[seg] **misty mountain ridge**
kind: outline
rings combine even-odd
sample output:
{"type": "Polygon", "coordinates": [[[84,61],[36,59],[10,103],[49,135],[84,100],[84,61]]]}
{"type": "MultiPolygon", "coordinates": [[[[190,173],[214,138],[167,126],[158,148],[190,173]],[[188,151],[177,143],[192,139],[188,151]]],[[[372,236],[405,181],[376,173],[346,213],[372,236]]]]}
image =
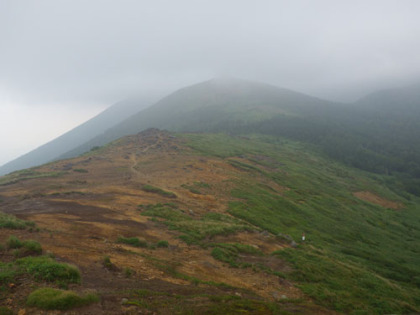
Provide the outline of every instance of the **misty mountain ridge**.
{"type": "MultiPolygon", "coordinates": [[[[50,143],[0,168],[0,175],[14,170],[47,162],[51,160],[74,157],[124,136],[137,133],[148,128],[158,128],[181,132],[225,132],[233,134],[258,133],[274,135],[315,144],[332,157],[353,166],[378,173],[396,172],[410,174],[416,178],[420,172],[420,129],[417,122],[420,100],[419,89],[411,87],[375,92],[352,104],[335,103],[267,84],[226,77],[209,80],[183,88],[165,97],[146,109],[128,112],[125,117],[114,119],[117,115],[110,114],[104,123],[95,124],[96,132],[84,132],[65,134],[50,143]],[[78,141],[65,142],[66,136],[78,141]]],[[[420,194],[420,183],[409,181],[410,191],[420,194]]],[[[95,120],[84,124],[94,124],[95,120]]]]}
{"type": "MultiPolygon", "coordinates": [[[[420,229],[420,129],[415,114],[406,111],[402,120],[391,113],[397,108],[416,106],[415,93],[406,96],[400,91],[392,93],[395,105],[383,105],[381,98],[390,99],[389,94],[379,92],[352,105],[345,106],[268,85],[228,79],[207,81],[174,92],[153,105],[122,120],[84,144],[64,155],[77,156],[0,177],[0,210],[39,224],[39,231],[12,231],[0,228],[0,236],[4,241],[13,233],[20,238],[35,238],[60,259],[80,266],[84,278],[79,287],[96,292],[111,303],[94,303],[78,313],[93,314],[92,309],[123,309],[122,299],[134,302],[129,307],[172,313],[178,309],[181,298],[187,308],[201,314],[203,310],[221,306],[215,314],[237,313],[243,311],[279,314],[280,310],[310,314],[363,313],[367,314],[418,313],[420,288],[418,244],[420,229]],[[120,289],[135,288],[137,293],[129,296],[120,289]],[[215,300],[213,294],[223,294],[224,298],[215,300]],[[197,306],[197,294],[203,297],[197,306]]],[[[18,284],[18,290],[6,290],[15,310],[20,307],[15,296],[35,282],[22,282],[12,274],[8,279],[18,284]]],[[[21,260],[11,260],[11,250],[6,247],[0,254],[11,261],[5,270],[15,269],[21,260]]],[[[0,212],[0,221],[9,218],[0,212]]]]}
{"type": "Polygon", "coordinates": [[[384,114],[389,115],[394,115],[401,118],[402,117],[413,118],[414,114],[418,119],[420,116],[420,82],[419,84],[407,86],[402,88],[387,89],[374,92],[362,98],[355,103],[356,106],[364,107],[366,110],[380,111],[384,114]]]}
{"type": "Polygon", "coordinates": [[[334,103],[289,90],[266,84],[231,78],[222,78],[207,81],[183,88],[162,99],[152,106],[126,119],[85,144],[61,156],[61,158],[72,157],[87,151],[96,146],[100,146],[126,135],[134,134],[151,127],[160,128],[175,131],[192,131],[196,132],[211,131],[217,131],[221,125],[235,122],[248,123],[265,120],[280,114],[291,116],[301,115],[305,110],[316,111],[315,108],[334,108],[334,103]]]}
{"type": "Polygon", "coordinates": [[[62,154],[82,144],[100,134],[111,126],[122,121],[128,117],[149,105],[149,100],[140,98],[135,100],[128,100],[119,102],[111,106],[91,119],[85,122],[53,140],[7,163],[0,167],[0,176],[10,172],[43,164],[57,159],[62,154]]]}

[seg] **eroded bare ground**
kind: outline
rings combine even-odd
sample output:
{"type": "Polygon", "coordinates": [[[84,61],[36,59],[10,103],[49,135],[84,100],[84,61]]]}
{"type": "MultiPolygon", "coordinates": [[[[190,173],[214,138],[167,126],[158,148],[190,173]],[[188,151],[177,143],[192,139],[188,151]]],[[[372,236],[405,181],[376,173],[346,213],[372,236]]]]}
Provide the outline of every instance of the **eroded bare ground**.
{"type": "MultiPolygon", "coordinates": [[[[197,245],[188,245],[179,239],[180,232],[170,229],[165,225],[140,214],[137,208],[139,204],[146,205],[171,202],[185,210],[186,214],[196,219],[208,212],[226,213],[228,202],[232,200],[230,194],[236,179],[243,178],[244,174],[222,159],[198,156],[183,145],[182,141],[164,132],[150,131],[121,140],[118,144],[89,156],[54,163],[38,168],[37,172],[66,172],[58,177],[36,178],[18,181],[7,186],[0,186],[0,210],[23,219],[34,221],[41,230],[35,232],[0,229],[0,242],[4,243],[9,235],[13,234],[22,239],[34,239],[41,243],[45,252],[52,252],[59,260],[77,265],[82,273],[82,284],[69,286],[73,290],[84,292],[88,290],[97,292],[101,301],[90,306],[66,312],[66,314],[124,314],[151,313],[168,314],[190,310],[197,314],[211,310],[211,305],[221,302],[215,298],[228,295],[260,301],[273,302],[279,301],[280,309],[293,313],[316,314],[327,314],[328,311],[315,305],[292,284],[273,273],[290,271],[290,265],[269,254],[288,245],[269,234],[256,229],[227,236],[216,236],[214,240],[220,243],[238,243],[252,246],[262,251],[264,255],[243,254],[238,258],[240,262],[259,265],[266,268],[234,268],[212,257],[210,248],[197,245]],[[169,248],[139,248],[115,242],[119,236],[141,238],[151,245],[165,239],[169,244],[169,248]],[[142,190],[145,184],[175,193],[178,198],[171,198],[142,190]],[[136,301],[136,290],[148,290],[147,303],[127,304],[126,301],[136,301]],[[102,263],[104,256],[109,256],[115,267],[109,270],[102,263]],[[195,183],[205,183],[198,194],[187,188],[195,183]]],[[[18,281],[0,303],[24,314],[43,314],[40,310],[25,308],[25,298],[37,284],[29,278],[18,281]]],[[[273,184],[280,194],[286,188],[273,184]]],[[[12,259],[4,251],[1,260],[12,259]]],[[[260,312],[265,313],[269,309],[263,307],[260,312]]],[[[60,314],[58,310],[49,314],[60,314]]]]}
{"type": "Polygon", "coordinates": [[[358,198],[363,200],[383,207],[386,208],[397,210],[399,210],[403,208],[403,204],[399,202],[388,200],[379,196],[368,191],[359,191],[352,194],[358,198]]]}

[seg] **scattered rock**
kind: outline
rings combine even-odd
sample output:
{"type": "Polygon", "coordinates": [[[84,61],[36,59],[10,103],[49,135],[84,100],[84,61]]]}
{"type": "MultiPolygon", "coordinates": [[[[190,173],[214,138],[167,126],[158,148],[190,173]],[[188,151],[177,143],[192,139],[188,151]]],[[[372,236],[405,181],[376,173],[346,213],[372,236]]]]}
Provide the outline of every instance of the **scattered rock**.
{"type": "Polygon", "coordinates": [[[282,300],[287,299],[287,296],[286,295],[282,295],[278,292],[271,292],[271,294],[275,300],[282,300]]]}
{"type": "Polygon", "coordinates": [[[260,233],[260,234],[266,237],[270,236],[269,232],[268,232],[265,230],[260,233]]]}
{"type": "Polygon", "coordinates": [[[272,297],[276,300],[280,300],[281,296],[278,292],[271,292],[272,297]]]}
{"type": "Polygon", "coordinates": [[[128,301],[128,299],[127,298],[123,298],[121,301],[122,306],[123,305],[127,303],[128,301]]]}
{"type": "Polygon", "coordinates": [[[290,246],[295,247],[293,248],[297,247],[297,244],[293,239],[290,244],[290,246]]]}

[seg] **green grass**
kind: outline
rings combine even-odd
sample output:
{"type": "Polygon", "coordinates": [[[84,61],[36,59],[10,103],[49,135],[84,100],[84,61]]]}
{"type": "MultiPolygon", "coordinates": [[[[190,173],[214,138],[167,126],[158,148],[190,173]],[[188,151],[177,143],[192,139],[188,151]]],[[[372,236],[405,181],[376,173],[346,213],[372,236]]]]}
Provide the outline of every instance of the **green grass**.
{"type": "Polygon", "coordinates": [[[11,235],[6,242],[7,247],[10,249],[14,249],[21,248],[23,245],[22,241],[19,240],[16,236],[12,235],[11,235]]]}
{"type": "Polygon", "coordinates": [[[296,250],[287,250],[276,252],[278,256],[286,259],[292,263],[295,270],[289,275],[290,279],[298,282],[301,290],[323,306],[332,307],[339,312],[359,314],[390,314],[394,313],[405,314],[419,312],[415,305],[419,302],[417,297],[406,288],[369,271],[365,266],[347,261],[342,257],[329,251],[322,251],[312,248],[305,248],[296,250]]]}
{"type": "Polygon", "coordinates": [[[115,268],[115,266],[112,262],[109,256],[108,257],[107,255],[102,258],[102,265],[106,268],[111,270],[115,268]]]}
{"type": "Polygon", "coordinates": [[[211,254],[214,258],[220,261],[227,263],[232,267],[247,267],[251,266],[247,263],[242,263],[238,261],[239,254],[250,254],[258,256],[258,255],[262,255],[262,252],[251,246],[237,243],[230,244],[226,243],[219,243],[215,244],[210,245],[213,247],[211,254]]]}
{"type": "Polygon", "coordinates": [[[175,193],[163,190],[163,189],[150,185],[144,185],[142,188],[142,190],[150,193],[154,193],[164,197],[171,198],[175,198],[177,197],[175,193]]]}
{"type": "Polygon", "coordinates": [[[124,237],[120,236],[122,237],[118,237],[117,241],[118,243],[122,243],[136,247],[141,247],[145,248],[148,246],[147,242],[136,237],[132,237],[128,238],[124,237]]]}
{"type": "Polygon", "coordinates": [[[259,168],[254,166],[247,163],[242,162],[235,160],[230,159],[228,162],[230,164],[236,168],[240,170],[251,172],[249,171],[255,171],[259,173],[264,174],[264,172],[260,169],[259,168]]]}
{"type": "Polygon", "coordinates": [[[30,221],[27,221],[19,219],[12,215],[6,214],[2,212],[0,212],[0,228],[15,229],[20,229],[33,228],[35,227],[35,223],[30,221]]]}
{"type": "MultiPolygon", "coordinates": [[[[420,242],[420,199],[402,190],[398,182],[398,177],[377,175],[350,168],[325,157],[309,145],[272,137],[251,135],[246,139],[221,135],[190,134],[181,135],[198,154],[223,158],[241,171],[233,175],[235,187],[230,194],[236,199],[229,204],[229,213],[235,217],[274,234],[286,234],[299,241],[303,232],[307,240],[295,249],[290,249],[279,255],[290,262],[297,271],[290,276],[306,294],[314,298],[316,302],[332,309],[349,313],[367,314],[420,312],[420,242]],[[352,192],[369,191],[383,198],[403,204],[404,208],[398,211],[382,207],[356,198],[352,192]],[[228,158],[241,156],[241,163],[233,162],[228,158]],[[278,192],[275,184],[286,188],[278,192]],[[263,167],[272,171],[262,172],[263,167]],[[264,179],[263,184],[255,179],[264,179]]],[[[214,255],[229,262],[233,261],[231,252],[222,247],[214,255]]]]}
{"type": "Polygon", "coordinates": [[[10,309],[4,306],[0,306],[0,315],[12,315],[14,314],[13,310],[10,309]]]}
{"type": "Polygon", "coordinates": [[[192,193],[197,194],[202,194],[203,192],[202,193],[203,189],[205,191],[211,188],[212,187],[208,184],[204,182],[198,181],[200,182],[195,182],[192,184],[183,184],[180,186],[188,190],[192,193]]]}
{"type": "Polygon", "coordinates": [[[214,213],[208,213],[200,218],[194,219],[183,211],[173,204],[155,204],[153,205],[140,205],[139,209],[142,215],[161,219],[170,229],[179,231],[183,234],[179,237],[188,244],[200,244],[204,242],[209,242],[215,235],[229,235],[240,231],[251,230],[249,226],[243,223],[238,220],[222,214],[214,213]]]}
{"type": "Polygon", "coordinates": [[[84,296],[79,296],[76,292],[70,291],[61,290],[52,288],[39,288],[31,293],[28,297],[26,302],[27,306],[34,307],[47,310],[68,310],[73,308],[82,306],[96,302],[100,301],[99,300],[98,296],[94,294],[88,294],[84,296]]]}
{"type": "Polygon", "coordinates": [[[174,294],[166,292],[143,289],[133,291],[127,304],[141,307],[146,309],[151,312],[161,313],[162,312],[176,314],[266,314],[292,314],[286,311],[282,311],[280,305],[275,303],[266,302],[255,299],[244,298],[236,295],[210,295],[199,293],[191,293],[187,295],[174,294]]]}
{"type": "Polygon", "coordinates": [[[88,173],[89,171],[85,169],[73,169],[73,172],[84,173],[88,173]]]}
{"type": "Polygon", "coordinates": [[[169,245],[168,241],[164,240],[161,240],[157,242],[156,246],[159,248],[168,248],[169,246],[169,245]]]}
{"type": "Polygon", "coordinates": [[[19,268],[25,272],[30,274],[37,280],[41,280],[50,282],[69,283],[80,283],[81,278],[80,273],[77,267],[69,264],[56,262],[55,260],[49,257],[45,256],[33,257],[30,256],[16,260],[16,264],[19,268]]]}
{"type": "Polygon", "coordinates": [[[68,173],[64,172],[41,172],[37,171],[34,169],[26,169],[28,170],[17,171],[4,176],[0,177],[0,186],[9,185],[28,180],[40,178],[57,177],[63,176],[64,175],[68,173]]]}
{"type": "Polygon", "coordinates": [[[18,271],[16,267],[13,263],[6,263],[0,262],[0,288],[3,288],[3,286],[13,281],[13,280],[18,273],[18,271]]]}
{"type": "Polygon", "coordinates": [[[125,267],[123,270],[123,272],[126,278],[130,278],[134,273],[134,272],[131,268],[125,267]]]}
{"type": "Polygon", "coordinates": [[[27,240],[23,241],[19,240],[16,236],[11,235],[6,242],[7,248],[10,249],[15,249],[15,256],[19,257],[31,255],[40,255],[42,252],[42,247],[40,243],[36,241],[32,240],[27,240]]]}
{"type": "Polygon", "coordinates": [[[195,194],[202,194],[200,190],[193,186],[188,185],[184,184],[180,186],[186,189],[192,193],[195,194]]]}

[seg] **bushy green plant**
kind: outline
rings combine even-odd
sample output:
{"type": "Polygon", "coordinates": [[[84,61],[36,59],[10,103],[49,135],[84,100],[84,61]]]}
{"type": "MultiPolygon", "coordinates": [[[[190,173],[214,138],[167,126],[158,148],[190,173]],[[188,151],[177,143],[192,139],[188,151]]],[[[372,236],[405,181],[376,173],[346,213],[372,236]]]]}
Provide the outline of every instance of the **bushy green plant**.
{"type": "Polygon", "coordinates": [[[134,272],[131,268],[129,268],[127,267],[123,269],[123,272],[126,278],[128,278],[132,276],[134,272]]]}
{"type": "Polygon", "coordinates": [[[16,257],[21,257],[31,255],[38,255],[42,254],[42,247],[40,243],[36,241],[32,240],[27,240],[22,242],[22,246],[20,248],[16,249],[14,253],[16,257]]]}
{"type": "Polygon", "coordinates": [[[49,288],[41,288],[32,292],[28,297],[26,304],[31,307],[36,307],[41,309],[50,310],[66,310],[99,301],[98,295],[92,294],[88,294],[84,296],[79,296],[76,292],[49,288]]]}
{"type": "Polygon", "coordinates": [[[164,240],[159,240],[161,241],[157,242],[156,246],[159,248],[165,248],[169,247],[169,245],[168,241],[164,240]]]}
{"type": "Polygon", "coordinates": [[[23,244],[16,236],[12,235],[10,235],[6,243],[8,248],[11,249],[17,249],[22,247],[23,245],[23,244]]]}
{"type": "Polygon", "coordinates": [[[69,264],[56,262],[55,260],[49,257],[45,256],[33,257],[29,256],[24,258],[18,259],[16,262],[17,265],[26,272],[34,276],[38,280],[43,280],[51,282],[78,283],[80,282],[80,272],[77,267],[69,264]]]}
{"type": "Polygon", "coordinates": [[[175,198],[177,197],[175,193],[163,190],[163,189],[150,185],[144,185],[142,189],[147,192],[159,194],[159,195],[170,198],[175,198]]]}
{"type": "Polygon", "coordinates": [[[112,264],[111,260],[109,256],[104,256],[102,259],[102,263],[104,267],[111,267],[112,265],[112,264]]]}
{"type": "Polygon", "coordinates": [[[88,170],[84,169],[73,169],[74,172],[83,173],[88,173],[88,170]]]}
{"type": "Polygon", "coordinates": [[[15,313],[12,310],[4,306],[0,306],[0,315],[12,315],[15,313]]]}
{"type": "Polygon", "coordinates": [[[147,247],[147,242],[144,240],[140,239],[136,237],[132,237],[128,238],[124,237],[119,237],[117,240],[118,243],[122,243],[137,247],[143,247],[143,248],[147,247]]]}
{"type": "Polygon", "coordinates": [[[139,206],[142,215],[149,216],[153,218],[159,218],[164,219],[163,223],[167,224],[170,229],[177,230],[183,233],[179,238],[188,244],[197,244],[207,238],[211,239],[213,237],[217,235],[227,235],[235,233],[239,231],[247,230],[251,230],[250,226],[246,225],[234,218],[222,214],[212,213],[208,213],[199,219],[194,219],[190,216],[184,213],[184,211],[173,204],[157,204],[139,206]]]}
{"type": "Polygon", "coordinates": [[[223,262],[229,263],[231,267],[239,267],[244,265],[236,261],[238,257],[240,253],[244,253],[256,255],[263,255],[260,251],[249,245],[247,245],[236,243],[231,244],[222,243],[211,245],[215,246],[210,254],[216,259],[223,262]]]}
{"type": "Polygon", "coordinates": [[[1,286],[1,285],[6,284],[13,280],[17,273],[17,271],[13,264],[11,263],[6,263],[0,262],[0,288],[1,286]]]}
{"type": "Polygon", "coordinates": [[[2,212],[0,212],[0,228],[17,229],[24,229],[32,227],[35,227],[35,223],[30,221],[27,221],[19,219],[12,215],[6,214],[2,212]]]}

